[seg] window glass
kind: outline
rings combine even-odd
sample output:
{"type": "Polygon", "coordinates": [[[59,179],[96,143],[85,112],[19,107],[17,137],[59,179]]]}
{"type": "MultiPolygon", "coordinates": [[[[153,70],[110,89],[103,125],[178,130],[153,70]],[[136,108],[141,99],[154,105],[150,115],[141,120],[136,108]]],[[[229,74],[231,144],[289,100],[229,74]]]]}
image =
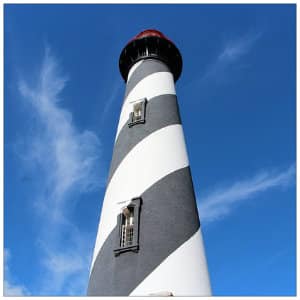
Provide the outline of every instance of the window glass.
{"type": "Polygon", "coordinates": [[[133,242],[134,228],[134,212],[133,208],[127,208],[127,207],[123,210],[122,219],[121,238],[121,247],[123,247],[132,246],[133,242]]]}
{"type": "Polygon", "coordinates": [[[132,107],[132,111],[129,116],[129,121],[128,126],[131,127],[137,124],[145,123],[146,107],[146,98],[142,99],[135,102],[134,102],[132,107]]]}

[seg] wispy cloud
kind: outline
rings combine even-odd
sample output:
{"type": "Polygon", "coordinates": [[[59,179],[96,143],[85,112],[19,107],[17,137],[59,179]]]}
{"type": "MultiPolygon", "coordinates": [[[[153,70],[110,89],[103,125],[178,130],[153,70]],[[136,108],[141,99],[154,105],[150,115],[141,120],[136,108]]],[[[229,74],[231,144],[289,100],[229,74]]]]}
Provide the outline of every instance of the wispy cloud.
{"type": "Polygon", "coordinates": [[[205,72],[201,78],[201,82],[206,82],[210,80],[221,81],[227,79],[230,67],[237,64],[242,58],[252,50],[257,41],[261,38],[262,34],[260,31],[255,33],[249,33],[238,37],[234,39],[227,40],[216,57],[214,61],[210,64],[205,72]]]}
{"type": "Polygon", "coordinates": [[[266,266],[270,266],[274,264],[276,264],[276,262],[284,257],[289,255],[289,249],[288,247],[284,247],[280,249],[276,251],[275,251],[271,256],[269,252],[268,255],[265,259],[265,264],[266,266]]]}
{"type": "Polygon", "coordinates": [[[19,152],[23,161],[28,168],[36,168],[35,176],[39,182],[40,191],[35,200],[35,211],[41,218],[40,235],[37,241],[41,254],[41,264],[45,271],[41,285],[40,293],[45,295],[66,293],[78,295],[85,292],[84,288],[87,281],[89,261],[88,239],[71,221],[69,216],[74,206],[74,198],[77,194],[96,190],[104,185],[104,178],[101,173],[100,157],[101,153],[101,143],[96,134],[89,130],[79,131],[74,124],[71,112],[62,107],[62,92],[67,83],[67,77],[62,74],[60,65],[56,58],[46,49],[44,58],[41,66],[36,84],[32,87],[23,78],[19,82],[19,90],[24,99],[24,103],[29,107],[31,116],[36,122],[34,129],[25,139],[26,148],[19,152]],[[71,283],[77,282],[77,286],[71,283]]]}
{"type": "Polygon", "coordinates": [[[31,164],[35,163],[39,165],[46,175],[45,184],[51,187],[51,193],[48,197],[51,202],[54,201],[58,204],[67,200],[67,194],[74,188],[83,192],[95,189],[100,186],[101,182],[98,175],[96,165],[101,153],[101,146],[100,141],[96,135],[90,131],[79,132],[73,124],[71,112],[59,106],[62,100],[60,95],[66,84],[67,78],[60,74],[58,62],[50,53],[47,48],[43,63],[40,71],[38,83],[35,87],[30,87],[24,80],[20,80],[19,85],[19,91],[32,107],[31,111],[38,119],[38,128],[31,137],[30,145],[31,150],[26,153],[26,160],[31,164]]]}
{"type": "Polygon", "coordinates": [[[263,35],[263,32],[259,32],[249,32],[231,39],[227,39],[221,44],[220,42],[220,49],[208,64],[205,68],[199,68],[200,72],[185,85],[182,89],[185,94],[196,89],[201,90],[201,98],[205,97],[206,93],[210,93],[216,91],[215,85],[223,85],[229,82],[236,80],[237,76],[241,76],[242,70],[250,66],[245,59],[254,49],[257,43],[263,35]]]}
{"type": "Polygon", "coordinates": [[[12,277],[11,272],[9,266],[9,264],[11,260],[11,254],[9,249],[5,248],[4,251],[4,287],[3,285],[4,291],[4,296],[27,296],[30,294],[28,290],[25,286],[18,284],[16,284],[14,279],[12,277]]]}
{"type": "Polygon", "coordinates": [[[247,34],[236,39],[232,40],[228,40],[217,59],[217,62],[222,63],[233,62],[245,55],[252,49],[254,45],[257,41],[262,35],[262,33],[253,33],[251,34],[247,34]]]}
{"type": "Polygon", "coordinates": [[[268,170],[260,172],[250,178],[237,181],[222,187],[216,187],[199,200],[198,204],[201,220],[205,223],[215,222],[227,216],[232,212],[233,212],[237,205],[265,191],[276,188],[283,188],[295,183],[295,165],[291,165],[288,169],[277,172],[268,170]]]}
{"type": "Polygon", "coordinates": [[[59,242],[58,241],[59,236],[57,236],[57,240],[53,242],[53,238],[50,242],[42,238],[38,240],[40,248],[43,252],[41,259],[41,265],[46,271],[46,275],[40,283],[40,293],[44,295],[55,295],[59,294],[70,295],[85,295],[88,281],[90,260],[92,252],[92,246],[90,242],[93,238],[79,230],[78,228],[69,222],[64,225],[59,227],[51,226],[57,230],[61,230],[60,238],[67,240],[59,242]]]}
{"type": "Polygon", "coordinates": [[[120,84],[120,80],[118,77],[114,82],[112,88],[109,92],[109,96],[106,99],[104,107],[101,114],[101,121],[103,122],[107,120],[109,113],[114,102],[118,99],[119,99],[120,93],[122,90],[122,85],[120,84]]]}

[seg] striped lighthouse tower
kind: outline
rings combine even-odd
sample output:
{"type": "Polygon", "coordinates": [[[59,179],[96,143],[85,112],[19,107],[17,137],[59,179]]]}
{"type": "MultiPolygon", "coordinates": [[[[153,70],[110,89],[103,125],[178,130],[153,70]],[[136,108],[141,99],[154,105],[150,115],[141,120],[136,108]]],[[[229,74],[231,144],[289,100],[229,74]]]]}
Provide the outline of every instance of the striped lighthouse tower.
{"type": "Polygon", "coordinates": [[[182,66],[182,58],[176,46],[160,32],[155,30],[147,30],[140,33],[126,45],[120,56],[119,65],[121,74],[126,83],[126,90],[117,130],[113,154],[91,267],[88,289],[88,296],[209,296],[211,293],[209,277],[192,180],[175,90],[175,83],[181,74],[182,66]]]}

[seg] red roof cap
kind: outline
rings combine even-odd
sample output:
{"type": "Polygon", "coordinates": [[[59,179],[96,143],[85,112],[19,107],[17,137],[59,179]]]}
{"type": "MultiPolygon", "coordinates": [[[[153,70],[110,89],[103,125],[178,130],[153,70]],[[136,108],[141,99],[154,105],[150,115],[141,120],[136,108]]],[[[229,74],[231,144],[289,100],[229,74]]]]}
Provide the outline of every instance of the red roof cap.
{"type": "Polygon", "coordinates": [[[153,29],[148,29],[146,30],[145,30],[141,32],[132,39],[129,42],[129,43],[135,40],[140,39],[145,37],[154,36],[162,38],[167,40],[171,42],[173,42],[168,38],[161,32],[157,30],[153,29]]]}

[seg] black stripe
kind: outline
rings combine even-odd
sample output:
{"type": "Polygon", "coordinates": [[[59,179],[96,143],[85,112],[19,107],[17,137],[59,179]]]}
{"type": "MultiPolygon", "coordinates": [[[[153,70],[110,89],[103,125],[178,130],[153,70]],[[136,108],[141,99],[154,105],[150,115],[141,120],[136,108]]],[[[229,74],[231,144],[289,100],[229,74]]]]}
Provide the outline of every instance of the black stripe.
{"type": "Polygon", "coordinates": [[[124,100],[125,99],[135,86],[143,79],[149,75],[154,73],[161,72],[169,72],[171,73],[169,69],[166,64],[161,61],[154,59],[147,59],[141,63],[133,73],[130,78],[131,79],[127,82],[125,94],[124,100]]]}
{"type": "Polygon", "coordinates": [[[153,132],[162,128],[169,125],[176,124],[181,124],[176,95],[167,94],[165,95],[161,95],[153,98],[147,103],[146,110],[146,122],[143,124],[137,124],[130,128],[128,126],[127,121],[121,130],[115,144],[107,184],[109,183],[115,171],[125,156],[130,152],[133,147],[143,139],[153,132]]]}
{"type": "MultiPolygon", "coordinates": [[[[189,166],[169,174],[157,182],[142,194],[143,204],[141,208],[140,221],[139,252],[125,252],[115,257],[113,251],[118,228],[115,228],[105,241],[97,256],[91,273],[88,290],[88,296],[127,296],[161,263],[173,252],[196,233],[200,226],[193,187],[189,166]]],[[[182,278],[183,281],[189,278],[182,278]]],[[[153,290],[153,293],[160,291],[153,290]]]]}

